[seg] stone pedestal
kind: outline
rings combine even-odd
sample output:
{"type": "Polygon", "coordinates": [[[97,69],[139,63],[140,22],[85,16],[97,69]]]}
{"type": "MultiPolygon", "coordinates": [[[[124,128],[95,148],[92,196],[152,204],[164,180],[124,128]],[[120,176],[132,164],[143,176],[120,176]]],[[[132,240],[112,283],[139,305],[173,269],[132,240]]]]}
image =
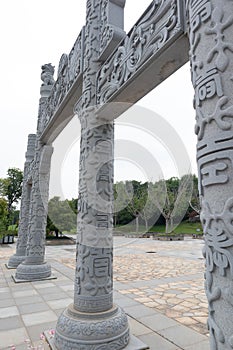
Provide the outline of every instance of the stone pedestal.
{"type": "Polygon", "coordinates": [[[76,310],[73,305],[70,305],[62,314],[59,318],[59,321],[56,328],[55,339],[55,344],[58,349],[72,349],[77,350],[84,349],[89,350],[101,348],[112,349],[116,350],[125,348],[129,341],[129,331],[127,318],[123,310],[118,307],[114,306],[109,310],[104,312],[87,313],[83,313],[76,310]]]}
{"type": "Polygon", "coordinates": [[[16,253],[12,256],[10,258],[7,265],[8,268],[17,268],[17,266],[25,260],[26,256],[26,251],[28,235],[29,223],[30,208],[31,188],[31,183],[30,170],[31,170],[35,152],[36,135],[31,133],[28,137],[28,142],[26,156],[26,161],[24,167],[24,177],[23,181],[21,202],[19,223],[18,236],[16,249],[16,253]]]}

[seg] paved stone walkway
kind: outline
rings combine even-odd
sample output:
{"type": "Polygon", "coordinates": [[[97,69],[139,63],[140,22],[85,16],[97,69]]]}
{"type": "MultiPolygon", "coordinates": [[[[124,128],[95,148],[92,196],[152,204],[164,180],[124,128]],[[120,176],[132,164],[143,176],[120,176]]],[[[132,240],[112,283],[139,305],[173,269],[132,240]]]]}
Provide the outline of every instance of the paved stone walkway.
{"type": "MultiPolygon", "coordinates": [[[[142,239],[138,240],[130,240],[127,244],[124,238],[115,238],[117,245],[115,252],[114,265],[114,281],[122,284],[123,288],[118,290],[122,295],[126,295],[138,302],[148,307],[161,312],[165,315],[176,320],[182,324],[188,326],[202,334],[208,335],[206,324],[208,309],[205,293],[203,277],[204,273],[204,262],[201,252],[203,245],[203,241],[189,239],[183,242],[158,242],[160,241],[142,239]],[[135,287],[131,288],[129,284],[137,282],[135,287]]],[[[75,268],[75,258],[61,258],[60,261],[71,268],[75,268]]]]}
{"type": "MultiPolygon", "coordinates": [[[[149,346],[151,350],[190,350],[194,349],[203,350],[209,349],[206,325],[207,313],[207,305],[203,285],[204,260],[201,253],[204,241],[191,239],[181,242],[161,242],[148,239],[131,239],[117,236],[114,240],[114,294],[115,302],[124,308],[129,317],[131,332],[149,346]]],[[[15,245],[0,246],[0,261],[1,265],[0,280],[0,350],[11,349],[11,345],[15,345],[17,350],[27,350],[26,339],[35,345],[43,343],[44,349],[48,348],[44,341],[39,339],[42,332],[48,329],[54,330],[58,314],[73,301],[73,287],[75,256],[75,246],[47,246],[47,259],[52,264],[53,272],[57,279],[30,283],[15,284],[12,280],[11,275],[15,270],[7,270],[4,264],[15,249],[15,245]]]]}

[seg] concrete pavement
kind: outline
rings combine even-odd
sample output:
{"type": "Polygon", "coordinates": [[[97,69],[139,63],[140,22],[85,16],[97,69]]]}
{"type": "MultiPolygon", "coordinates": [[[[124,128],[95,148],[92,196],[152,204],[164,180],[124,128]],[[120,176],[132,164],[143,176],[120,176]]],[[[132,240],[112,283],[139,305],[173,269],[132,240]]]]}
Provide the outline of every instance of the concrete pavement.
{"type": "MultiPolygon", "coordinates": [[[[128,315],[132,333],[149,346],[151,350],[174,350],[178,349],[189,350],[195,349],[202,350],[209,350],[208,339],[208,332],[206,327],[207,307],[203,284],[204,261],[201,252],[203,245],[203,241],[190,239],[177,242],[162,242],[149,239],[133,239],[121,237],[114,237],[114,299],[117,304],[123,307],[128,315]]],[[[52,338],[58,315],[73,301],[73,288],[75,257],[75,245],[61,246],[47,246],[46,251],[46,259],[51,263],[55,280],[15,284],[11,276],[14,270],[8,270],[5,266],[9,256],[13,254],[15,249],[15,244],[6,246],[0,246],[0,350],[11,349],[13,345],[19,350],[26,350],[29,344],[40,347],[37,349],[49,349],[48,345],[43,339],[43,331],[50,330],[52,338]]]]}

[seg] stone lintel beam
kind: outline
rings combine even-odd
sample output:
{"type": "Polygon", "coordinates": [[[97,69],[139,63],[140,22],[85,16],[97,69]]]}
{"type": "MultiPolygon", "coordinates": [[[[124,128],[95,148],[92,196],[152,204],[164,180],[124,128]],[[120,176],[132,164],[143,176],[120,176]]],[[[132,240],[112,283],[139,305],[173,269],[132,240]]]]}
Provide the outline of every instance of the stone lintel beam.
{"type": "MultiPolygon", "coordinates": [[[[97,96],[96,105],[103,105],[110,102],[118,102],[135,103],[172,74],[188,61],[189,42],[185,32],[184,15],[184,9],[181,1],[177,0],[166,0],[168,1],[153,2],[149,7],[110,57],[105,61],[97,75],[97,96]]],[[[107,110],[106,114],[109,114],[107,110]]]]}

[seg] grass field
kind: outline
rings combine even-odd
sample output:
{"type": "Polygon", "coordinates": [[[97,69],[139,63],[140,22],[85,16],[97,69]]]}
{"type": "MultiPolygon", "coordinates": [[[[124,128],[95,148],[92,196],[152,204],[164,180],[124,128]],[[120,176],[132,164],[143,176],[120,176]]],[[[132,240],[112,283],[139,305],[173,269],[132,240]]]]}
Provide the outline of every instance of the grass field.
{"type": "MultiPolygon", "coordinates": [[[[178,234],[198,234],[202,235],[203,233],[201,223],[191,223],[187,221],[185,221],[180,223],[180,225],[176,228],[175,228],[174,232],[178,234]]],[[[135,234],[136,230],[135,225],[130,224],[122,226],[119,226],[114,229],[115,231],[124,234],[135,234]]],[[[154,232],[165,233],[165,225],[156,225],[158,226],[154,226],[149,229],[149,232],[154,232]]],[[[141,226],[140,225],[138,234],[145,233],[146,231],[145,226],[141,226]]],[[[67,232],[67,233],[76,235],[76,231],[72,231],[74,232],[67,232]]],[[[65,230],[62,234],[66,234],[65,230]]]]}
{"type": "MultiPolygon", "coordinates": [[[[184,221],[172,232],[174,232],[178,234],[203,234],[201,223],[189,223],[191,222],[184,221]]],[[[135,226],[128,224],[129,225],[122,226],[115,228],[115,231],[130,234],[135,234],[135,226]]],[[[154,226],[149,229],[149,232],[154,232],[165,233],[165,225],[156,225],[158,226],[154,226]]],[[[141,226],[140,225],[138,234],[145,232],[145,226],[141,226]]]]}
{"type": "MultiPolygon", "coordinates": [[[[194,223],[186,222],[182,222],[174,231],[175,233],[186,234],[196,234],[198,233],[202,234],[203,232],[202,228],[201,223],[194,223]]],[[[165,233],[165,226],[155,226],[150,229],[149,232],[156,232],[165,233]]]]}

